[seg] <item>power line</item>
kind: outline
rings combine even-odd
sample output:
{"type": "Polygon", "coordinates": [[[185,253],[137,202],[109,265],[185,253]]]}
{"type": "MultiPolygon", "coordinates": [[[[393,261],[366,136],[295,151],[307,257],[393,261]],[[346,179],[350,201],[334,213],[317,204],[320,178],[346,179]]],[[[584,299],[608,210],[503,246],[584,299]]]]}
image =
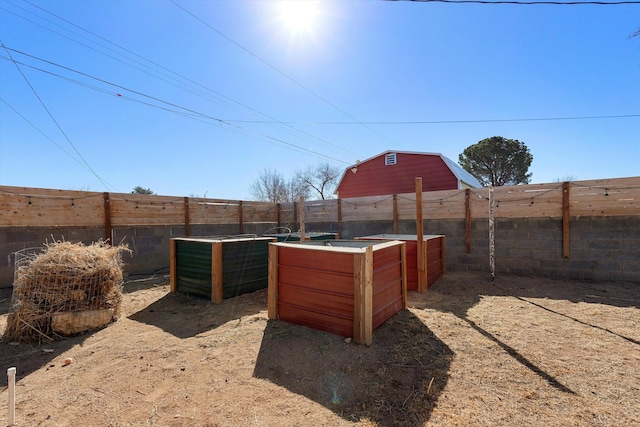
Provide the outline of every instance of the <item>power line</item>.
{"type": "Polygon", "coordinates": [[[60,145],[47,135],[32,122],[26,117],[18,111],[10,104],[4,99],[0,96],[0,100],[12,110],[32,127],[44,137],[52,143],[72,159],[77,162],[81,165],[86,168],[86,165],[79,160],[66,150],[60,145]]]}
{"type": "Polygon", "coordinates": [[[37,92],[25,75],[17,62],[13,58],[9,50],[0,39],[0,45],[7,53],[9,57],[33,93],[58,129],[82,161],[95,177],[109,190],[111,190],[108,184],[99,176],[82,155],[64,131],[60,125],[37,92]]]}
{"type": "MultiPolygon", "coordinates": [[[[604,119],[627,118],[635,118],[640,117],[640,114],[628,114],[626,115],[581,116],[567,117],[526,118],[506,119],[488,119],[466,120],[450,120],[428,121],[371,121],[359,122],[337,121],[325,121],[321,122],[315,121],[293,121],[284,123],[316,125],[358,125],[362,123],[370,125],[409,125],[432,124],[453,124],[476,123],[513,122],[550,121],[581,120],[604,119]]],[[[241,120],[225,119],[225,121],[232,123],[269,123],[264,121],[248,120],[241,120]]]]}
{"type": "Polygon", "coordinates": [[[374,133],[390,142],[396,144],[391,139],[380,133],[366,124],[361,122],[355,117],[328,100],[271,64],[245,47],[217,29],[207,22],[197,16],[193,13],[178,4],[173,0],[168,0],[173,4],[194,18],[238,47],[287,79],[333,108],[360,124],[374,133]]]}
{"type": "MultiPolygon", "coordinates": [[[[129,66],[196,95],[215,102],[224,107],[231,108],[227,105],[225,105],[211,97],[204,96],[201,91],[194,90],[197,88],[203,89],[237,105],[272,120],[264,122],[270,124],[280,124],[290,129],[295,132],[288,131],[285,129],[280,129],[291,135],[300,137],[312,139],[355,156],[358,157],[357,154],[342,146],[338,145],[282,122],[271,116],[212,89],[155,62],[76,24],[45,9],[27,0],[23,0],[28,4],[88,34],[146,62],[151,64],[161,70],[159,74],[171,79],[172,81],[149,72],[90,46],[52,30],[26,18],[22,18],[34,24],[42,27],[72,41],[127,65],[129,66]],[[188,89],[183,83],[177,84],[178,80],[170,75],[175,76],[187,82],[188,89]]],[[[148,67],[148,65],[134,59],[134,62],[143,66],[148,67]]],[[[87,40],[87,38],[76,33],[74,33],[87,40]]],[[[115,53],[114,49],[106,48],[115,53]]]]}
{"type": "Polygon", "coordinates": [[[163,104],[168,105],[182,111],[173,110],[150,103],[141,101],[134,98],[124,97],[119,93],[113,92],[82,82],[27,64],[17,61],[12,58],[10,59],[16,66],[21,65],[71,82],[100,92],[109,94],[135,102],[183,115],[187,117],[208,119],[228,126],[238,131],[242,131],[252,134],[253,137],[258,136],[269,142],[276,142],[284,145],[291,149],[318,157],[344,164],[349,165],[350,163],[297,145],[229,122],[220,119],[171,102],[165,101],[161,99],[108,81],[51,61],[46,60],[6,46],[2,45],[9,54],[12,51],[46,63],[97,81],[104,84],[108,85],[163,104]]]}

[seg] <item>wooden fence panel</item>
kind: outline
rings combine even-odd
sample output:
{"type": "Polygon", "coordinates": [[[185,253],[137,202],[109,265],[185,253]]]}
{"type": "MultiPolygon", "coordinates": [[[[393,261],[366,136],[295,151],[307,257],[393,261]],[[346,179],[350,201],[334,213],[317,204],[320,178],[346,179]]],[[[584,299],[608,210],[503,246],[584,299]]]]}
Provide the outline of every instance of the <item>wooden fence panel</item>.
{"type": "Polygon", "coordinates": [[[242,207],[243,223],[249,223],[276,222],[277,216],[277,205],[272,203],[250,201],[252,202],[243,202],[242,207]]]}
{"type": "Polygon", "coordinates": [[[175,197],[165,196],[134,194],[125,194],[111,193],[110,199],[111,205],[111,222],[112,226],[164,225],[183,224],[185,219],[184,208],[184,199],[175,197]]]}
{"type": "Polygon", "coordinates": [[[103,193],[93,192],[41,189],[18,187],[0,187],[0,226],[31,226],[38,225],[61,226],[99,226],[104,224],[104,203],[103,193]]]}
{"type": "Polygon", "coordinates": [[[329,200],[309,201],[305,201],[304,205],[305,211],[305,222],[309,223],[320,222],[337,222],[338,218],[338,203],[337,199],[327,199],[329,200]]]}
{"type": "Polygon", "coordinates": [[[239,201],[234,201],[199,198],[189,199],[189,216],[191,224],[237,224],[240,222],[239,217],[239,201]]]}
{"type": "MultiPolygon", "coordinates": [[[[165,196],[61,190],[0,186],[0,226],[9,227],[36,226],[106,226],[166,225],[205,224],[226,224],[274,222],[297,229],[301,214],[298,203],[271,204],[266,202],[189,198],[165,196]],[[109,199],[109,219],[105,212],[105,193],[109,199]]],[[[381,196],[305,202],[305,221],[310,224],[317,222],[338,222],[339,208],[341,221],[373,221],[416,220],[416,194],[408,194],[381,196]]],[[[569,216],[640,216],[640,177],[569,182],[569,216]]],[[[562,218],[562,183],[549,183],[494,188],[495,218],[562,218]]],[[[448,190],[423,193],[423,219],[466,219],[465,190],[448,190]]],[[[469,210],[471,219],[488,218],[488,188],[469,189],[469,210]]]]}
{"type": "Polygon", "coordinates": [[[291,202],[288,203],[283,203],[279,204],[280,214],[280,221],[279,219],[280,226],[287,227],[292,227],[297,223],[299,214],[297,212],[298,205],[291,202]]]}
{"type": "Polygon", "coordinates": [[[633,216],[640,215],[640,177],[636,178],[627,178],[611,180],[602,180],[584,181],[572,183],[570,193],[570,208],[572,216],[633,216]]]}
{"type": "Polygon", "coordinates": [[[393,220],[393,196],[375,196],[373,197],[367,197],[342,199],[342,221],[346,222],[353,221],[366,221],[393,220]]]}

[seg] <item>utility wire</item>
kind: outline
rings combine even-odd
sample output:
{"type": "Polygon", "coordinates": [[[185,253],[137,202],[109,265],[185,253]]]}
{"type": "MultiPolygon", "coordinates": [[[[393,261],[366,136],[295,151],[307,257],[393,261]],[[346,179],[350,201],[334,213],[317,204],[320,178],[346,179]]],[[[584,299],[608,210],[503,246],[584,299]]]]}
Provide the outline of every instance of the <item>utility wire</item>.
{"type": "MultiPolygon", "coordinates": [[[[12,51],[63,69],[97,81],[105,84],[172,107],[182,110],[178,112],[150,103],[140,101],[133,98],[123,97],[129,100],[183,115],[192,118],[196,117],[207,119],[226,125],[236,130],[251,134],[251,136],[258,136],[269,142],[274,142],[285,145],[289,148],[299,152],[303,152],[318,157],[344,164],[349,165],[350,163],[338,159],[297,145],[229,122],[223,120],[171,102],[165,101],[161,99],[108,81],[68,67],[2,45],[9,54],[12,51]]],[[[123,98],[122,94],[108,91],[49,71],[20,62],[10,58],[10,59],[16,66],[22,65],[41,72],[105,93],[123,98]]]]}
{"type": "MultiPolygon", "coordinates": [[[[203,89],[239,106],[272,120],[264,122],[268,124],[279,124],[293,130],[300,136],[310,138],[338,149],[357,157],[357,154],[343,147],[325,140],[294,127],[288,123],[284,123],[273,117],[214,90],[153,61],[76,24],[45,9],[27,0],[23,0],[28,4],[100,40],[109,44],[166,72],[160,72],[160,74],[171,79],[172,81],[166,79],[158,76],[106,53],[93,48],[92,47],[45,27],[43,27],[59,35],[120,62],[175,86],[188,91],[193,94],[213,101],[227,108],[231,108],[227,105],[224,105],[213,98],[204,96],[201,91],[194,90],[197,88],[203,89]],[[177,77],[189,83],[192,89],[187,88],[174,77],[170,77],[167,73],[177,77]]],[[[42,26],[37,23],[26,18],[22,17],[35,25],[42,26]]],[[[146,66],[144,63],[134,60],[138,64],[146,66]]],[[[286,132],[293,136],[297,136],[291,132],[286,132]]],[[[115,50],[107,48],[111,51],[115,53],[115,50]]]]}
{"type": "Polygon", "coordinates": [[[77,162],[81,165],[86,168],[86,165],[79,160],[66,150],[60,145],[47,135],[26,117],[18,111],[10,104],[4,99],[0,96],[0,100],[12,110],[20,117],[25,121],[43,136],[57,147],[73,160],[77,162]]]}
{"type": "Polygon", "coordinates": [[[86,160],[64,131],[60,125],[46,105],[21,69],[19,64],[14,60],[10,52],[0,39],[0,45],[7,53],[9,57],[33,93],[58,129],[82,161],[95,177],[104,185],[106,189],[111,190],[109,186],[95,171],[86,160]]]}
{"type": "MultiPolygon", "coordinates": [[[[358,125],[362,123],[374,125],[406,125],[429,124],[454,124],[477,123],[512,122],[543,121],[583,120],[602,119],[625,118],[635,118],[640,117],[640,114],[627,114],[625,115],[582,116],[566,117],[527,118],[505,119],[488,119],[466,120],[451,120],[429,121],[374,121],[358,122],[336,121],[323,122],[311,121],[299,121],[283,122],[286,123],[316,125],[358,125]]],[[[240,120],[226,119],[224,120],[233,123],[267,123],[269,122],[254,120],[240,120]]]]}
{"type": "Polygon", "coordinates": [[[328,105],[360,124],[374,133],[390,142],[395,144],[395,142],[366,124],[361,122],[355,117],[328,100],[282,71],[274,66],[225,34],[220,31],[207,22],[200,18],[190,11],[176,3],[174,0],[168,0],[173,4],[203,24],[241,49],[293,83],[319,99],[328,105]]]}

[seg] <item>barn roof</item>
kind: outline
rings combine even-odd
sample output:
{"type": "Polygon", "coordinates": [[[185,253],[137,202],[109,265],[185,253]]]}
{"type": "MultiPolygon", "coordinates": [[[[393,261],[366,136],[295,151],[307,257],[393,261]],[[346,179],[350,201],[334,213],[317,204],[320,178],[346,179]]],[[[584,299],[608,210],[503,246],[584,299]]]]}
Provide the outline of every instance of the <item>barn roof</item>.
{"type": "Polygon", "coordinates": [[[449,168],[459,181],[463,182],[469,186],[475,188],[479,188],[483,185],[474,176],[450,159],[439,153],[421,152],[389,150],[383,152],[352,165],[348,166],[343,173],[338,185],[342,182],[345,173],[351,169],[358,166],[358,164],[364,163],[388,154],[391,153],[418,155],[422,155],[437,156],[441,158],[446,166],[449,168]]]}

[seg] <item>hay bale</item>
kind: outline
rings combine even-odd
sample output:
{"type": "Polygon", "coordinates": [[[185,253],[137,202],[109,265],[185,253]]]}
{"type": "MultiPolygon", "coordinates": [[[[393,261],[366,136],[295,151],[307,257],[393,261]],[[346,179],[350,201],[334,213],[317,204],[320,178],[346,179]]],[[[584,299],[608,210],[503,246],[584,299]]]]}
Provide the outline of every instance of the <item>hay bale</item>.
{"type": "Polygon", "coordinates": [[[54,332],[61,335],[72,335],[107,325],[112,321],[114,314],[114,308],[106,309],[57,313],[53,313],[51,320],[51,327],[54,332]]]}
{"type": "Polygon", "coordinates": [[[19,262],[16,259],[16,267],[11,310],[7,320],[7,325],[2,341],[17,341],[52,340],[63,335],[71,335],[101,326],[119,317],[122,298],[123,267],[122,252],[132,252],[125,246],[112,246],[100,241],[87,246],[81,243],[59,242],[48,244],[37,254],[32,254],[19,262]],[[98,321],[95,315],[83,315],[78,313],[108,310],[110,320],[104,323],[105,314],[101,314],[98,321]],[[59,327],[67,321],[61,313],[73,313],[71,326],[59,327]]]}

